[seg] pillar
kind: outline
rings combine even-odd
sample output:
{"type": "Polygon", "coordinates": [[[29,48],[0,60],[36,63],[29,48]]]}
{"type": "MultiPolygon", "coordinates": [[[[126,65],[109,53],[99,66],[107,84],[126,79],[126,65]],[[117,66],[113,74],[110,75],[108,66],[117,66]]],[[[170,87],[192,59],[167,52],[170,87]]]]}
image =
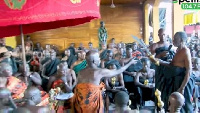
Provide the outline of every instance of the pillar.
{"type": "Polygon", "coordinates": [[[160,0],[155,0],[153,4],[153,34],[154,42],[158,42],[159,40],[158,33],[159,27],[160,29],[159,18],[159,6],[160,0]]]}
{"type": "Polygon", "coordinates": [[[184,10],[181,9],[181,5],[180,5],[177,3],[173,3],[172,6],[172,38],[176,32],[180,31],[184,31],[184,10]]]}

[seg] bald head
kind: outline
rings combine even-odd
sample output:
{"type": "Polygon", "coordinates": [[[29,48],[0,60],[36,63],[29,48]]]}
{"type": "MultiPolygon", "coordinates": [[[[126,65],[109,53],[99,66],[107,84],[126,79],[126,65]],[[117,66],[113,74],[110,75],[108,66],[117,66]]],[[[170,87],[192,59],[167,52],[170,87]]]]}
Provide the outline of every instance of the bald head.
{"type": "Polygon", "coordinates": [[[169,107],[170,113],[172,113],[180,110],[184,104],[185,100],[184,96],[180,93],[178,92],[174,92],[170,95],[169,100],[169,107]]]}
{"type": "Polygon", "coordinates": [[[40,103],[41,101],[41,95],[40,90],[36,87],[28,87],[30,88],[26,89],[24,96],[26,100],[27,99],[33,101],[36,105],[40,103]]]}
{"type": "Polygon", "coordinates": [[[184,32],[176,32],[175,37],[177,37],[181,38],[182,41],[185,42],[187,41],[187,34],[184,32]]]}
{"type": "Polygon", "coordinates": [[[117,93],[116,94],[114,99],[116,106],[122,107],[127,106],[127,105],[129,101],[129,96],[126,92],[122,91],[120,91],[117,93]]]}
{"type": "Polygon", "coordinates": [[[86,53],[86,60],[88,64],[88,65],[95,64],[97,67],[100,63],[100,59],[99,54],[97,51],[93,50],[92,50],[86,53]]]}

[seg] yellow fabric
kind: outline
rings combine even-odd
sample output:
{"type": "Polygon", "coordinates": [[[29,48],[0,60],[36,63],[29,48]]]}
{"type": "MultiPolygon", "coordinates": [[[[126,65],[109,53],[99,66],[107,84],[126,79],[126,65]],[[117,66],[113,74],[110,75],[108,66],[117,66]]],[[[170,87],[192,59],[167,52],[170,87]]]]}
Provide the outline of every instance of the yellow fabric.
{"type": "Polygon", "coordinates": [[[186,14],[184,16],[184,25],[186,25],[195,24],[200,22],[200,11],[198,11],[198,12],[186,14]]]}

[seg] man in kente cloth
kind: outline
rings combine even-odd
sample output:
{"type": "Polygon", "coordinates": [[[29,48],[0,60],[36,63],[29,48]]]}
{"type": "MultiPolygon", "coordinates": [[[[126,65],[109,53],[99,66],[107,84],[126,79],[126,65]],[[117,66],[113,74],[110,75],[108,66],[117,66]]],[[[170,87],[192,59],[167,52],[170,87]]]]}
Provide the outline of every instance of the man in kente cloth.
{"type": "MultiPolygon", "coordinates": [[[[123,76],[121,72],[118,76],[115,76],[110,78],[106,78],[105,77],[104,82],[106,86],[106,112],[108,113],[109,109],[109,107],[110,103],[114,103],[115,94],[120,91],[124,91],[128,93],[127,90],[124,85],[123,76]]],[[[112,70],[116,70],[117,69],[115,65],[114,64],[110,64],[108,67],[108,69],[112,70]]]]}
{"type": "Polygon", "coordinates": [[[71,65],[77,60],[76,56],[71,53],[70,49],[66,49],[64,53],[64,57],[60,60],[62,61],[66,61],[67,63],[69,68],[71,68],[71,65]]]}
{"type": "Polygon", "coordinates": [[[135,60],[131,59],[129,63],[123,67],[117,70],[111,70],[98,68],[98,67],[100,64],[100,60],[98,52],[94,51],[88,51],[86,55],[86,60],[88,64],[88,66],[84,69],[80,71],[78,78],[78,83],[75,88],[74,93],[74,102],[75,112],[78,113],[103,113],[104,111],[104,106],[102,94],[103,84],[99,85],[100,83],[101,78],[106,77],[112,77],[118,75],[128,68],[131,64],[135,64],[136,62],[135,60]]]}
{"type": "Polygon", "coordinates": [[[101,68],[108,68],[109,64],[111,64],[111,63],[116,65],[116,66],[118,70],[121,66],[118,60],[114,59],[114,54],[112,50],[108,50],[107,52],[107,56],[106,59],[102,60],[101,63],[101,68]]]}
{"type": "Polygon", "coordinates": [[[86,55],[85,51],[81,51],[78,53],[78,57],[77,61],[76,61],[72,64],[71,69],[73,69],[75,72],[78,77],[78,73],[85,68],[86,68],[87,64],[86,60],[85,59],[85,55],[86,55]]]}
{"type": "Polygon", "coordinates": [[[138,91],[140,95],[140,105],[142,105],[143,106],[145,101],[149,101],[150,100],[154,101],[155,99],[155,87],[154,89],[155,85],[155,71],[154,69],[150,69],[151,62],[150,61],[148,58],[142,58],[141,61],[143,65],[143,69],[141,69],[141,70],[137,72],[135,77],[134,82],[137,87],[138,91]]]}
{"type": "Polygon", "coordinates": [[[192,98],[193,92],[195,85],[194,75],[192,74],[192,70],[191,55],[189,50],[186,46],[187,36],[185,32],[177,32],[174,36],[173,44],[177,47],[177,51],[171,63],[161,60],[159,60],[160,64],[160,70],[156,70],[156,74],[155,76],[156,80],[155,84],[157,89],[160,91],[161,91],[161,99],[164,103],[164,109],[167,110],[168,110],[168,99],[171,93],[177,91],[184,95],[185,99],[185,106],[181,109],[181,113],[193,113],[192,98]]]}
{"type": "MultiPolygon", "coordinates": [[[[67,63],[65,62],[63,62],[58,65],[58,69],[57,73],[53,76],[50,77],[48,85],[48,91],[50,91],[50,89],[54,89],[58,87],[60,87],[60,89],[61,89],[63,93],[71,93],[77,82],[76,81],[76,77],[75,72],[71,69],[69,69],[67,63]]],[[[57,104],[58,105],[55,105],[54,111],[55,109],[57,113],[61,113],[68,109],[72,109],[71,108],[72,99],[67,99],[69,100],[59,100],[57,104]]]]}
{"type": "Polygon", "coordinates": [[[7,81],[6,88],[8,88],[10,90],[12,94],[12,98],[15,99],[21,99],[24,95],[25,89],[26,91],[27,86],[23,81],[13,76],[11,75],[13,75],[12,70],[12,68],[9,64],[5,63],[0,63],[0,76],[5,76],[7,77],[7,81]]]}
{"type": "MultiPolygon", "coordinates": [[[[139,59],[135,65],[133,65],[129,66],[123,73],[123,77],[125,86],[130,94],[133,93],[134,93],[134,97],[132,96],[130,96],[132,102],[130,103],[133,105],[131,105],[133,109],[136,109],[137,106],[140,102],[140,98],[139,100],[140,95],[135,84],[134,85],[134,80],[135,72],[140,71],[143,67],[143,66],[140,60],[139,59]]],[[[126,58],[122,59],[121,62],[122,66],[128,63],[130,59],[133,59],[132,52],[132,48],[127,48],[126,53],[126,58]]]]}
{"type": "Polygon", "coordinates": [[[40,106],[47,106],[49,102],[49,94],[43,90],[41,86],[42,84],[42,80],[40,76],[37,72],[30,72],[30,68],[28,64],[26,64],[26,71],[24,74],[23,69],[24,69],[23,65],[20,65],[19,69],[19,73],[18,73],[14,75],[22,80],[24,80],[25,76],[24,78],[25,75],[27,78],[28,83],[28,87],[36,87],[40,90],[42,99],[41,101],[42,102],[37,105],[40,106]]]}
{"type": "Polygon", "coordinates": [[[174,52],[171,47],[171,49],[168,47],[170,47],[170,43],[168,42],[166,37],[165,35],[165,31],[162,27],[160,30],[159,28],[158,34],[160,41],[156,43],[153,44],[149,47],[152,54],[155,54],[155,57],[158,58],[163,59],[161,60],[167,61],[172,59],[175,53],[174,52]]]}
{"type": "Polygon", "coordinates": [[[57,72],[57,67],[60,62],[61,61],[57,58],[56,57],[56,53],[55,51],[51,51],[50,56],[51,54],[50,58],[46,58],[42,63],[42,67],[43,65],[42,70],[42,75],[41,73],[42,79],[42,88],[45,90],[47,90],[47,86],[49,77],[53,75],[57,72]]]}

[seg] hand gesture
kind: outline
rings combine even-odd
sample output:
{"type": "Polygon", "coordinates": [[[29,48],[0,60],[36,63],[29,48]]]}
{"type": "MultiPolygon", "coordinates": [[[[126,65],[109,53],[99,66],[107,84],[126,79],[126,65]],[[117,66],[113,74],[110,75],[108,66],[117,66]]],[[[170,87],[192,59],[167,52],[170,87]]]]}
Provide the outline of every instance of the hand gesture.
{"type": "Polygon", "coordinates": [[[135,59],[133,57],[130,61],[131,64],[136,64],[137,62],[137,60],[133,60],[135,59]]]}

